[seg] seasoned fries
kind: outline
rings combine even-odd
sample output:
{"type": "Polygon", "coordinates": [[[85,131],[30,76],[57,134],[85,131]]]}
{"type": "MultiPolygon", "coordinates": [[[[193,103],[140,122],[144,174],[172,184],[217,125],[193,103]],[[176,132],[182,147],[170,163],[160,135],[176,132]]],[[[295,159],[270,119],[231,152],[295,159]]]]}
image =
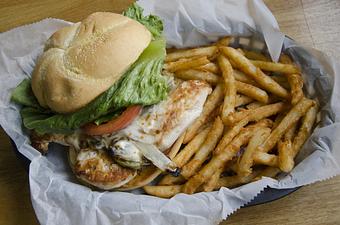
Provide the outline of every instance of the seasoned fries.
{"type": "Polygon", "coordinates": [[[144,186],[143,188],[145,192],[151,195],[152,195],[163,198],[168,198],[172,197],[177,194],[180,193],[182,186],[180,185],[172,185],[170,186],[144,186]]]}
{"type": "Polygon", "coordinates": [[[268,97],[267,93],[259,88],[256,87],[249,84],[244,83],[237,81],[235,82],[236,86],[237,92],[241,94],[245,95],[254,99],[261,102],[266,103],[268,102],[268,97]]]}
{"type": "Polygon", "coordinates": [[[187,163],[182,169],[181,175],[187,179],[193,175],[199,168],[203,163],[208,156],[213,150],[221,136],[223,132],[223,124],[220,118],[218,116],[213,123],[212,127],[207,135],[206,139],[203,143],[198,151],[197,151],[192,160],[187,163]]]}
{"type": "Polygon", "coordinates": [[[209,63],[207,64],[206,64],[202,66],[196,68],[196,69],[204,71],[209,72],[216,74],[219,74],[220,72],[220,70],[218,66],[214,63],[209,63]]]}
{"type": "Polygon", "coordinates": [[[205,81],[210,84],[215,85],[220,82],[220,77],[210,72],[207,72],[194,69],[191,69],[187,70],[181,70],[176,72],[175,75],[176,77],[181,79],[184,80],[201,80],[205,81]]]}
{"type": "Polygon", "coordinates": [[[254,134],[250,140],[248,145],[244,153],[243,154],[241,159],[239,163],[238,162],[238,167],[237,171],[239,176],[247,176],[251,174],[252,173],[252,169],[251,168],[254,162],[254,155],[256,152],[257,147],[269,136],[271,129],[269,128],[265,128],[258,130],[258,132],[254,134]]]}
{"type": "Polygon", "coordinates": [[[185,58],[204,57],[204,56],[209,57],[213,56],[217,50],[217,47],[215,46],[211,46],[209,47],[195,48],[193,49],[183,50],[176,52],[174,52],[167,54],[165,61],[166,62],[170,62],[185,58]]]}
{"type": "Polygon", "coordinates": [[[183,186],[182,191],[185,193],[191,194],[195,192],[198,187],[205,182],[221,167],[227,162],[231,160],[238,152],[241,146],[246,144],[255,132],[262,127],[266,127],[270,124],[266,121],[261,121],[253,125],[250,125],[242,130],[244,131],[238,134],[223,151],[221,151],[213,156],[209,163],[204,166],[199,172],[188,180],[183,186]]]}
{"type": "Polygon", "coordinates": [[[257,67],[263,70],[273,72],[283,73],[290,74],[299,73],[299,69],[296,66],[289,64],[276,63],[263,61],[253,60],[251,60],[251,63],[257,67]]]}
{"type": "Polygon", "coordinates": [[[256,86],[257,86],[256,82],[252,79],[248,77],[248,76],[241,72],[237,70],[233,70],[234,73],[233,74],[236,80],[244,83],[250,84],[256,86]]]}
{"type": "Polygon", "coordinates": [[[258,68],[254,65],[244,56],[236,50],[230,47],[219,47],[223,54],[224,54],[229,58],[235,63],[238,65],[238,69],[239,69],[247,75],[251,77],[253,79],[266,90],[280,97],[284,98],[288,98],[289,94],[288,94],[287,90],[282,87],[276,82],[271,78],[265,74],[258,68]]]}
{"type": "Polygon", "coordinates": [[[184,70],[201,66],[202,65],[208,64],[210,61],[206,58],[208,57],[198,57],[200,58],[189,59],[185,59],[173,62],[168,63],[164,65],[164,69],[170,72],[174,72],[180,70],[184,70]]]}
{"type": "Polygon", "coordinates": [[[316,120],[318,109],[316,102],[304,96],[302,75],[299,69],[289,56],[281,53],[280,63],[271,62],[270,58],[260,53],[239,48],[236,49],[228,46],[231,41],[232,37],[225,37],[210,46],[184,50],[175,50],[167,55],[163,73],[172,75],[180,80],[203,80],[215,88],[205,102],[202,113],[175,142],[168,155],[181,170],[181,174],[177,177],[164,173],[154,167],[148,167],[124,187],[128,189],[135,185],[144,186],[145,193],[164,198],[169,198],[179,193],[191,194],[196,192],[217,190],[221,187],[233,188],[266,177],[276,178],[281,172],[289,172],[293,169],[295,164],[294,159],[311,133],[316,120]],[[151,185],[146,186],[142,179],[149,182],[162,175],[155,187],[151,185]]]}
{"type": "Polygon", "coordinates": [[[220,67],[222,71],[222,74],[224,83],[225,93],[224,102],[223,104],[221,116],[223,121],[227,118],[229,114],[233,112],[235,107],[236,101],[236,88],[235,79],[233,75],[233,70],[231,65],[227,59],[223,56],[220,55],[217,59],[220,67]]]}
{"type": "Polygon", "coordinates": [[[266,153],[270,151],[280,139],[285,132],[288,128],[294,125],[294,123],[298,121],[307,111],[307,110],[315,104],[312,100],[304,98],[290,110],[280,123],[272,132],[262,145],[259,146],[259,150],[266,153]]]}
{"type": "Polygon", "coordinates": [[[297,74],[290,74],[286,76],[289,84],[291,88],[291,104],[294,105],[298,103],[303,97],[303,89],[302,91],[303,85],[303,81],[301,75],[297,74]]]}
{"type": "Polygon", "coordinates": [[[270,61],[270,59],[264,55],[258,52],[246,50],[244,49],[243,51],[245,54],[244,53],[245,57],[246,57],[251,60],[255,60],[268,61],[266,62],[270,61]]]}

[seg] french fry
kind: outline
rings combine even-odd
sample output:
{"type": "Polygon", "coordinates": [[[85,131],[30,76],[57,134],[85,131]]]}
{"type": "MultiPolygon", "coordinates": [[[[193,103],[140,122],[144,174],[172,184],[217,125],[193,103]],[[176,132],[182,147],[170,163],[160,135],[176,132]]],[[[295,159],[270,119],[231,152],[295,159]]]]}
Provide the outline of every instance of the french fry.
{"type": "Polygon", "coordinates": [[[190,69],[204,65],[210,62],[207,58],[206,56],[204,57],[202,57],[190,59],[182,59],[177,61],[166,63],[163,68],[168,71],[171,72],[175,72],[179,70],[185,70],[190,69]]]}
{"type": "Polygon", "coordinates": [[[207,135],[211,128],[211,126],[208,126],[201,132],[196,135],[175,157],[173,160],[179,168],[182,168],[190,159],[196,152],[203,143],[207,136],[207,135]]]}
{"type": "Polygon", "coordinates": [[[243,129],[230,143],[224,150],[213,156],[209,162],[195,175],[193,176],[183,185],[182,190],[185,193],[191,194],[195,192],[199,186],[200,186],[210,178],[219,168],[223,167],[223,165],[234,157],[240,149],[241,146],[247,143],[253,134],[258,131],[261,127],[265,127],[270,125],[269,120],[264,120],[252,125],[250,125],[243,129]]]}
{"type": "Polygon", "coordinates": [[[264,106],[265,104],[261,102],[256,101],[251,103],[247,105],[246,104],[246,108],[249,110],[264,106]]]}
{"type": "Polygon", "coordinates": [[[293,140],[294,137],[297,129],[298,127],[298,120],[297,122],[293,124],[294,125],[290,127],[284,135],[283,141],[284,140],[293,140]]]}
{"type": "Polygon", "coordinates": [[[247,116],[237,123],[226,132],[220,141],[216,148],[214,152],[216,154],[218,153],[225,148],[234,137],[239,133],[242,128],[252,121],[257,121],[262,119],[276,114],[280,112],[284,109],[285,109],[285,104],[281,102],[273,104],[272,104],[257,108],[253,110],[249,110],[249,112],[247,116]]]}
{"type": "Polygon", "coordinates": [[[237,173],[240,176],[246,176],[251,175],[252,171],[251,167],[253,166],[253,158],[256,149],[270,134],[271,129],[269,128],[263,128],[258,130],[258,132],[253,135],[250,140],[238,164],[237,173]]]}
{"type": "Polygon", "coordinates": [[[229,47],[220,47],[220,51],[237,64],[238,69],[239,69],[247,75],[249,76],[257,82],[261,87],[270,92],[280,97],[284,98],[288,98],[289,94],[286,89],[282,87],[276,82],[271,78],[265,74],[259,69],[255,66],[244,56],[234,49],[229,47]]]}
{"type": "Polygon", "coordinates": [[[318,110],[318,108],[317,104],[313,101],[314,105],[309,109],[304,117],[303,116],[301,127],[300,127],[296,136],[294,139],[292,146],[293,145],[292,157],[295,158],[295,157],[307,139],[309,137],[312,130],[312,128],[315,122],[318,110]]]}
{"type": "Polygon", "coordinates": [[[210,47],[193,48],[195,49],[182,50],[174,52],[167,54],[165,61],[166,62],[171,62],[176,61],[182,58],[205,57],[203,56],[209,57],[213,56],[216,52],[217,51],[217,47],[215,46],[208,46],[210,47]]]}
{"type": "Polygon", "coordinates": [[[289,172],[293,169],[294,165],[294,159],[295,158],[291,157],[292,153],[292,144],[291,140],[287,140],[283,141],[281,139],[278,143],[277,147],[278,149],[278,163],[280,170],[282,170],[284,172],[289,172]]]}
{"type": "Polygon", "coordinates": [[[307,112],[305,116],[303,117],[301,126],[295,138],[294,139],[293,143],[288,139],[289,140],[282,141],[278,143],[279,159],[279,166],[282,171],[286,172],[290,172],[293,168],[295,164],[294,159],[298,152],[301,148],[304,143],[310,135],[313,126],[315,122],[318,109],[317,105],[316,104],[310,108],[307,112]]]}
{"type": "Polygon", "coordinates": [[[187,130],[186,133],[186,137],[185,135],[184,142],[185,144],[189,142],[196,134],[199,128],[205,123],[207,119],[216,107],[222,102],[223,98],[223,85],[217,85],[214,90],[208,97],[204,105],[202,113],[190,126],[187,130]]]}
{"type": "Polygon", "coordinates": [[[218,60],[218,64],[222,71],[222,73],[224,84],[225,93],[221,116],[223,121],[225,121],[225,120],[230,113],[234,111],[234,109],[236,102],[236,90],[235,79],[233,75],[233,71],[232,67],[229,62],[224,56],[220,55],[217,59],[218,60]]]}
{"type": "Polygon", "coordinates": [[[271,166],[273,167],[278,166],[278,157],[275,155],[262,152],[255,152],[254,157],[253,159],[255,164],[259,164],[264,165],[271,166]]]}
{"type": "Polygon", "coordinates": [[[244,53],[245,57],[246,57],[251,60],[256,60],[267,61],[271,61],[270,59],[261,53],[253,51],[246,50],[244,49],[243,51],[245,54],[244,53]]]}
{"type": "Polygon", "coordinates": [[[182,185],[172,185],[170,186],[144,186],[143,188],[146,193],[151,195],[163,198],[170,198],[181,192],[182,185]]]}
{"type": "Polygon", "coordinates": [[[298,68],[295,66],[290,64],[286,64],[270,62],[254,60],[250,60],[252,64],[261,69],[266,71],[282,73],[291,74],[298,73],[300,72],[298,68]]]}
{"type": "Polygon", "coordinates": [[[220,70],[218,66],[214,63],[211,62],[202,66],[200,66],[194,69],[202,70],[203,71],[210,72],[215,74],[219,74],[220,72],[220,70]]]}
{"type": "Polygon", "coordinates": [[[230,37],[224,37],[220,39],[214,44],[217,46],[227,46],[229,45],[232,38],[230,37]]]}
{"type": "Polygon", "coordinates": [[[279,61],[280,63],[287,64],[293,64],[293,62],[289,56],[283,53],[280,55],[279,61]]]}
{"type": "Polygon", "coordinates": [[[215,189],[219,189],[221,187],[233,188],[250,182],[259,174],[259,171],[254,171],[254,172],[247,175],[248,176],[243,176],[241,177],[237,175],[224,177],[219,178],[218,182],[215,187],[215,189]]]}
{"type": "Polygon", "coordinates": [[[221,78],[215,74],[214,74],[210,72],[206,72],[194,69],[189,69],[187,70],[180,70],[175,72],[175,77],[179,78],[183,80],[201,80],[205,81],[210,84],[215,85],[221,81],[221,78]]]}
{"type": "Polygon", "coordinates": [[[277,115],[274,121],[272,129],[275,129],[281,122],[286,115],[287,113],[286,109],[285,111],[284,111],[277,115]]]}
{"type": "Polygon", "coordinates": [[[223,167],[219,168],[218,168],[217,172],[216,170],[215,172],[209,180],[204,184],[203,185],[203,189],[205,192],[209,192],[214,190],[216,187],[219,181],[221,173],[223,172],[223,167]]]}
{"type": "Polygon", "coordinates": [[[237,81],[235,82],[236,86],[237,92],[243,94],[252,98],[256,100],[261,102],[266,103],[268,102],[268,96],[266,92],[259,88],[242,82],[237,81]]]}
{"type": "Polygon", "coordinates": [[[294,105],[298,103],[304,96],[302,88],[303,88],[303,82],[302,78],[300,74],[288,74],[287,77],[288,82],[290,86],[291,92],[291,104],[294,105]]]}
{"type": "Polygon", "coordinates": [[[222,135],[224,127],[222,121],[218,116],[215,120],[213,125],[208,134],[206,139],[200,147],[201,148],[197,151],[192,160],[190,160],[187,164],[183,166],[181,173],[182,176],[187,179],[193,175],[197,171],[207,158],[214,148],[222,135]]]}
{"type": "Polygon", "coordinates": [[[235,107],[239,107],[240,106],[245,105],[254,101],[253,99],[248,97],[249,96],[241,95],[237,94],[236,96],[236,100],[235,107]]]}
{"type": "Polygon", "coordinates": [[[288,129],[295,124],[294,123],[298,121],[307,111],[307,110],[315,104],[315,102],[309,99],[303,98],[301,101],[292,108],[282,120],[279,125],[275,128],[265,142],[258,147],[259,151],[267,153],[267,152],[271,150],[280,139],[283,135],[287,129],[288,129]]]}
{"type": "Polygon", "coordinates": [[[269,167],[265,168],[262,172],[260,172],[256,178],[253,179],[255,180],[259,180],[263,177],[267,177],[274,178],[281,172],[279,168],[275,167],[269,167]]]}
{"type": "Polygon", "coordinates": [[[290,86],[286,77],[281,75],[273,75],[275,76],[271,76],[271,78],[283,87],[288,90],[290,89],[290,86]]]}
{"type": "Polygon", "coordinates": [[[236,50],[243,55],[245,55],[244,51],[242,50],[244,49],[238,48],[236,50]]]}
{"type": "Polygon", "coordinates": [[[244,83],[250,84],[256,86],[257,86],[256,82],[252,79],[250,78],[242,72],[241,72],[237,70],[233,70],[233,74],[236,80],[244,83]]]}
{"type": "Polygon", "coordinates": [[[168,174],[164,176],[157,185],[161,186],[170,185],[176,185],[185,183],[186,179],[182,176],[178,176],[176,177],[169,174],[168,174]]]}

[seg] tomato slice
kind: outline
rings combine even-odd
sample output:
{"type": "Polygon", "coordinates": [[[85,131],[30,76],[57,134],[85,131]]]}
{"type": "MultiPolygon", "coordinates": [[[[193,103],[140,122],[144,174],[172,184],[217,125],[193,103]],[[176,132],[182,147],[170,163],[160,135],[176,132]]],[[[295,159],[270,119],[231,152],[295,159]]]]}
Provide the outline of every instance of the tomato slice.
{"type": "Polygon", "coordinates": [[[130,124],[131,124],[133,120],[137,117],[140,112],[142,108],[143,107],[139,105],[135,105],[129,107],[119,116],[111,120],[106,123],[99,125],[92,123],[87,124],[82,128],[84,132],[85,133],[89,135],[98,135],[109,134],[113,132],[117,131],[126,127],[130,124]]]}

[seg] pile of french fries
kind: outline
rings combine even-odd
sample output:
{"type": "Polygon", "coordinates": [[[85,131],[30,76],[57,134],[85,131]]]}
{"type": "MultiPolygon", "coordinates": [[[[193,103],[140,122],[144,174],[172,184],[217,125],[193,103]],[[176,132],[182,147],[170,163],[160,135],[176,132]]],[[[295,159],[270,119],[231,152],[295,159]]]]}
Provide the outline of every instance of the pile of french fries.
{"type": "Polygon", "coordinates": [[[300,70],[292,61],[289,56],[282,54],[279,63],[272,62],[268,57],[261,53],[229,47],[231,37],[225,37],[210,46],[183,50],[175,50],[167,54],[164,72],[183,80],[203,80],[210,84],[213,88],[204,105],[202,113],[176,142],[170,152],[175,153],[170,157],[181,169],[181,174],[178,178],[165,173],[156,186],[148,185],[143,187],[146,193],[160,197],[168,198],[180,193],[192,194],[197,192],[217,190],[221,187],[231,188],[257,180],[264,176],[275,178],[281,172],[290,172],[294,167],[294,159],[297,154],[311,133],[315,122],[318,110],[317,103],[313,100],[306,98],[303,92],[303,81],[300,70]]]}

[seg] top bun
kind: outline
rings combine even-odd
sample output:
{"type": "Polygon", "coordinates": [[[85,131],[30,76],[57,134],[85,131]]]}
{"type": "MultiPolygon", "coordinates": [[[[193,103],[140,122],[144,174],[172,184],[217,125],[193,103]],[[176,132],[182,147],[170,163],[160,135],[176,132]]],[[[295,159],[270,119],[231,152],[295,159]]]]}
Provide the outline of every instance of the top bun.
{"type": "Polygon", "coordinates": [[[54,33],[46,43],[45,50],[36,66],[32,76],[32,89],[41,106],[48,107],[54,111],[61,113],[69,113],[80,109],[93,100],[99,95],[111,87],[138,58],[143,51],[149,44],[151,40],[151,33],[141,24],[136,21],[124,16],[117,14],[105,12],[98,12],[90,15],[83,21],[61,29],[54,33]]]}

